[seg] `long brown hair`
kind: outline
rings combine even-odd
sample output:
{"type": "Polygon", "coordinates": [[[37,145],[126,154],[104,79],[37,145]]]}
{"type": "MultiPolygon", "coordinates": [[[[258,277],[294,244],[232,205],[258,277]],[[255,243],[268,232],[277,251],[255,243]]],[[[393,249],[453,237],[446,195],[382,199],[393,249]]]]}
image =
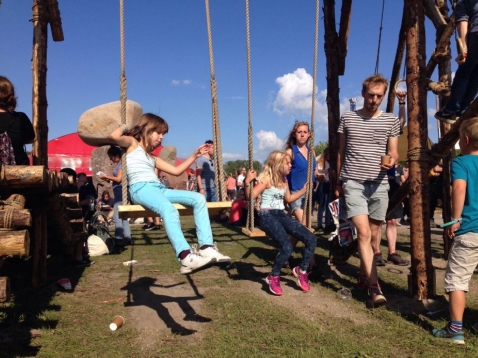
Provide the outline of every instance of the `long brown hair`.
{"type": "Polygon", "coordinates": [[[309,133],[310,131],[309,123],[304,121],[298,122],[299,121],[295,122],[295,123],[286,140],[285,147],[285,149],[290,149],[292,146],[297,144],[297,140],[296,138],[295,133],[300,126],[307,126],[309,133]]]}
{"type": "Polygon", "coordinates": [[[149,146],[147,142],[147,137],[154,132],[161,134],[166,134],[169,128],[167,122],[161,117],[151,113],[146,113],[142,115],[142,116],[138,124],[125,133],[125,134],[133,137],[139,142],[143,141],[145,145],[148,152],[152,152],[155,148],[149,146]]]}
{"type": "Polygon", "coordinates": [[[323,152],[320,156],[317,162],[317,166],[323,169],[325,169],[325,162],[326,160],[329,161],[329,147],[326,147],[323,152]]]}
{"type": "Polygon", "coordinates": [[[6,111],[14,111],[16,107],[17,101],[15,95],[14,87],[12,83],[4,76],[0,76],[0,108],[6,111]]]}

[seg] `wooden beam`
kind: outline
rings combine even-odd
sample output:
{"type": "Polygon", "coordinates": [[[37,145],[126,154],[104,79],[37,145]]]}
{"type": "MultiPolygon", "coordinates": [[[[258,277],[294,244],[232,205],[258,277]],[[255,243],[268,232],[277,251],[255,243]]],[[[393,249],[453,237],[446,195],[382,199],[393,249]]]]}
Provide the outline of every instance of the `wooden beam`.
{"type": "Polygon", "coordinates": [[[62,26],[62,22],[59,9],[57,0],[45,0],[47,6],[47,10],[49,14],[49,21],[52,33],[52,39],[56,42],[64,41],[64,36],[62,26]]]}
{"type": "Polygon", "coordinates": [[[344,75],[345,71],[345,62],[348,49],[348,40],[350,28],[351,18],[352,0],[343,0],[342,2],[340,22],[339,29],[339,41],[338,46],[339,50],[339,54],[338,75],[344,75]]]}
{"type": "Polygon", "coordinates": [[[426,78],[431,78],[432,75],[438,63],[444,58],[448,60],[451,58],[450,45],[450,39],[454,32],[455,26],[455,14],[452,14],[445,28],[441,34],[440,38],[436,47],[427,65],[426,70],[426,78]]]}
{"type": "Polygon", "coordinates": [[[405,26],[406,28],[406,9],[404,5],[403,11],[401,25],[399,34],[398,43],[390,80],[390,84],[388,94],[386,112],[393,113],[394,106],[396,95],[396,84],[399,80],[400,72],[404,55],[406,39],[405,26]]]}
{"type": "MultiPolygon", "coordinates": [[[[133,218],[150,217],[154,217],[158,216],[158,215],[140,205],[119,205],[118,208],[119,215],[122,219],[133,218]]],[[[207,203],[209,214],[212,217],[219,215],[222,212],[231,208],[232,202],[230,201],[223,201],[219,202],[209,202],[207,203]]],[[[193,211],[192,207],[185,206],[180,204],[173,204],[174,207],[179,211],[182,216],[189,215],[193,215],[193,211]]]]}

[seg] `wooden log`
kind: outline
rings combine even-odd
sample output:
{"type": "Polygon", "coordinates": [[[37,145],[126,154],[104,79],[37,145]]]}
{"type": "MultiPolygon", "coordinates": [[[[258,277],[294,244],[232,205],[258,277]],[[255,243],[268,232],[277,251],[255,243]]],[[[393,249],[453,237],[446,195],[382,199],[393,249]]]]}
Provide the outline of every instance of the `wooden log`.
{"type": "Polygon", "coordinates": [[[25,257],[29,256],[30,250],[30,239],[29,232],[26,230],[14,231],[6,230],[1,232],[0,239],[0,257],[25,257]]]}
{"type": "Polygon", "coordinates": [[[11,291],[9,278],[7,277],[0,277],[0,303],[8,302],[10,299],[11,291]]]}
{"type": "Polygon", "coordinates": [[[48,174],[45,166],[41,165],[32,166],[20,165],[11,166],[7,165],[3,166],[0,166],[0,189],[48,189],[48,182],[49,184],[48,174]]]}
{"type": "MultiPolygon", "coordinates": [[[[121,106],[119,101],[117,101],[97,106],[86,111],[80,116],[78,124],[78,134],[85,143],[92,146],[101,146],[111,144],[115,144],[108,138],[110,133],[121,125],[121,106]]],[[[138,103],[128,100],[126,104],[126,127],[130,128],[137,124],[142,115],[142,108],[138,103]]]]}
{"type": "Polygon", "coordinates": [[[70,220],[75,219],[81,219],[83,218],[82,209],[80,208],[67,208],[66,210],[66,214],[70,220]]]}
{"type": "Polygon", "coordinates": [[[65,202],[65,203],[68,208],[79,208],[79,200],[78,195],[77,193],[71,194],[62,193],[61,196],[65,202]]]}
{"type": "Polygon", "coordinates": [[[12,209],[5,210],[0,210],[0,228],[4,228],[8,229],[12,228],[19,229],[24,229],[30,227],[32,223],[30,211],[25,209],[20,210],[12,209]]]}
{"type": "Polygon", "coordinates": [[[69,221],[72,231],[73,234],[83,232],[85,231],[84,222],[84,220],[82,219],[74,219],[69,221]]]}

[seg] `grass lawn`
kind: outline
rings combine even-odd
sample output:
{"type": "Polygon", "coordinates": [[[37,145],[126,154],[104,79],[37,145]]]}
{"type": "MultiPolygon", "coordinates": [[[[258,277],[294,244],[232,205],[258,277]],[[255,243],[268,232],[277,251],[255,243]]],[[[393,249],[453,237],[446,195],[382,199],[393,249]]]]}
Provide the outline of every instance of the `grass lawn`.
{"type": "MultiPolygon", "coordinates": [[[[431,337],[430,330],[447,324],[448,306],[443,291],[443,276],[446,263],[441,257],[442,246],[437,235],[433,235],[432,247],[437,279],[437,296],[433,302],[417,302],[408,295],[407,280],[408,268],[389,265],[379,268],[380,283],[389,303],[385,306],[375,309],[366,308],[367,294],[355,287],[359,260],[353,256],[344,265],[328,266],[328,240],[319,234],[316,257],[320,270],[312,276],[311,293],[304,293],[298,288],[289,268],[282,269],[283,296],[275,297],[269,293],[264,280],[276,255],[276,247],[269,238],[247,238],[239,229],[212,223],[214,235],[220,251],[232,257],[232,265],[210,267],[186,276],[179,274],[179,265],[163,230],[144,232],[139,225],[132,226],[135,244],[121,254],[96,257],[94,265],[88,268],[75,268],[60,257],[51,256],[48,263],[48,285],[40,290],[31,289],[25,277],[30,262],[10,260],[5,263],[0,276],[10,276],[14,295],[10,303],[0,305],[0,357],[278,357],[478,357],[478,335],[472,332],[471,324],[478,321],[477,279],[474,275],[465,316],[465,346],[459,346],[431,337]],[[55,282],[64,277],[69,278],[75,287],[72,293],[63,292],[55,282]],[[110,331],[109,324],[116,315],[122,315],[127,320],[123,327],[114,332],[110,331]],[[335,292],[342,287],[351,288],[352,300],[342,300],[335,292]],[[133,259],[139,261],[134,267],[124,267],[121,262],[133,259]]],[[[185,218],[182,223],[186,237],[191,243],[195,242],[194,224],[190,218],[185,218]]],[[[398,246],[399,254],[409,259],[410,244],[406,235],[400,235],[398,246]]],[[[294,253],[292,265],[299,263],[301,251],[300,246],[294,253]]]]}

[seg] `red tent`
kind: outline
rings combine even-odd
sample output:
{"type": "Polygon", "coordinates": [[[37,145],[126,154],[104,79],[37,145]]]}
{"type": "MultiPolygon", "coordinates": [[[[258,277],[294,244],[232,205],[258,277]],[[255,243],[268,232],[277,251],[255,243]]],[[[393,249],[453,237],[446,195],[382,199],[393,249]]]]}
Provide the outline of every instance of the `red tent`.
{"type": "Polygon", "coordinates": [[[85,144],[80,138],[76,132],[74,133],[68,134],[52,140],[48,142],[48,165],[49,169],[59,171],[64,168],[70,168],[79,173],[83,172],[90,176],[92,175],[91,166],[91,153],[96,147],[85,144]]]}

